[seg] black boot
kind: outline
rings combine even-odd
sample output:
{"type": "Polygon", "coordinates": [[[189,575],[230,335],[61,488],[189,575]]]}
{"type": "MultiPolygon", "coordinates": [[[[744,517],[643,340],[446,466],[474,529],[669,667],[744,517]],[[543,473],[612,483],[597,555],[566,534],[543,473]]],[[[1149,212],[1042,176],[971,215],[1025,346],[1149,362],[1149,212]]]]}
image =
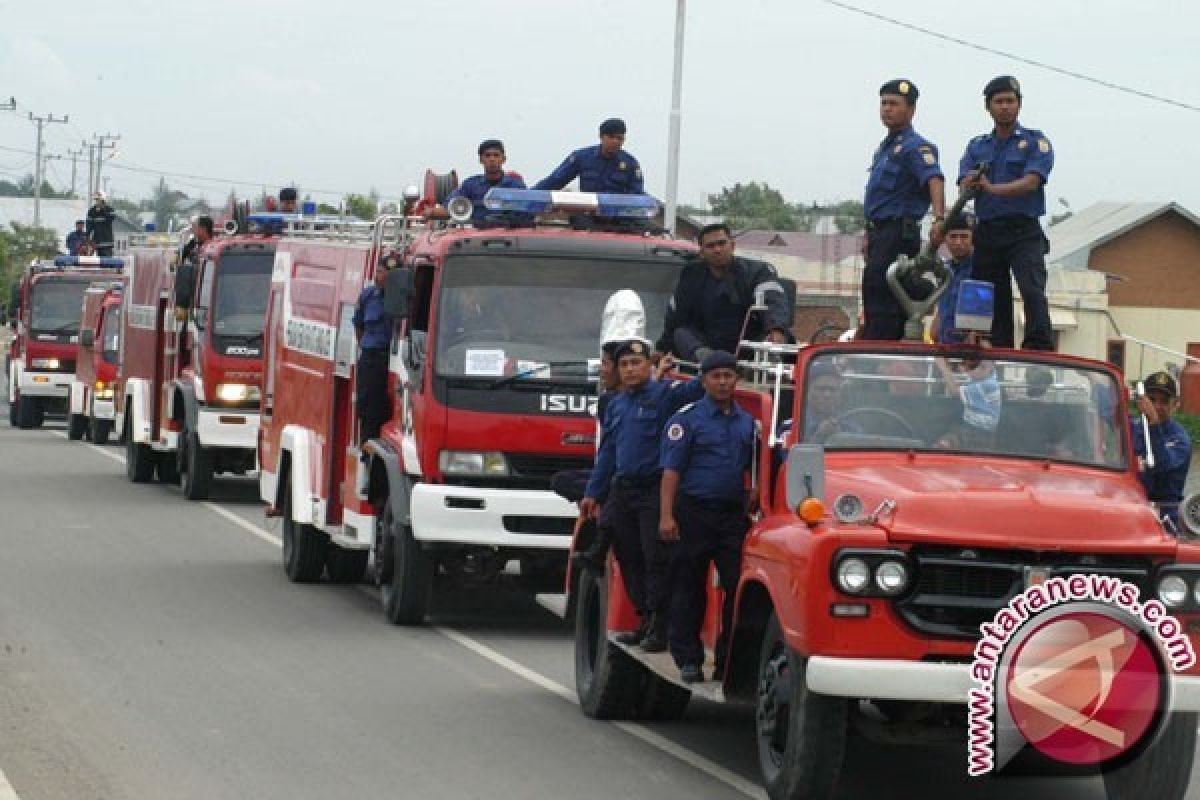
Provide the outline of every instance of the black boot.
{"type": "Polygon", "coordinates": [[[629,646],[636,646],[642,643],[646,637],[650,629],[650,624],[647,617],[642,617],[639,627],[632,631],[627,631],[619,634],[614,638],[618,643],[629,646]]]}
{"type": "Polygon", "coordinates": [[[648,633],[641,642],[641,649],[647,653],[658,653],[666,651],[668,645],[667,638],[667,616],[661,612],[657,612],[652,615],[648,633]]]}

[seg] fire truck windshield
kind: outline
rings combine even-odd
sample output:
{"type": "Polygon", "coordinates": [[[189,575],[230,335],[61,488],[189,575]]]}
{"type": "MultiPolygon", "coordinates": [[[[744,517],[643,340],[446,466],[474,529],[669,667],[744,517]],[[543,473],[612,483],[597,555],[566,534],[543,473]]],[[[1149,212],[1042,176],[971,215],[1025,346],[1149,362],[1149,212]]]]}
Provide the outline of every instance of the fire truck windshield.
{"type": "Polygon", "coordinates": [[[1114,469],[1125,469],[1127,460],[1118,401],[1120,387],[1108,372],[1050,361],[990,359],[971,354],[945,358],[911,354],[882,353],[826,354],[813,359],[805,372],[804,411],[800,440],[823,443],[827,450],[921,450],[1018,457],[1069,462],[1114,469]]]}
{"type": "Polygon", "coordinates": [[[234,250],[225,252],[221,257],[219,270],[216,280],[216,296],[212,313],[214,335],[220,337],[257,337],[262,335],[274,254],[264,251],[243,252],[234,250]]]}
{"type": "Polygon", "coordinates": [[[637,291],[646,310],[648,336],[661,332],[666,305],[679,273],[680,263],[612,259],[485,255],[453,256],[446,261],[438,305],[436,371],[443,377],[478,378],[495,384],[497,378],[519,376],[515,382],[587,383],[594,379],[598,363],[601,314],[611,294],[623,288],[637,291]]]}
{"type": "Polygon", "coordinates": [[[46,276],[36,281],[32,287],[31,318],[30,326],[33,333],[75,336],[78,332],[82,310],[83,295],[91,282],[89,278],[75,278],[46,276]]]}

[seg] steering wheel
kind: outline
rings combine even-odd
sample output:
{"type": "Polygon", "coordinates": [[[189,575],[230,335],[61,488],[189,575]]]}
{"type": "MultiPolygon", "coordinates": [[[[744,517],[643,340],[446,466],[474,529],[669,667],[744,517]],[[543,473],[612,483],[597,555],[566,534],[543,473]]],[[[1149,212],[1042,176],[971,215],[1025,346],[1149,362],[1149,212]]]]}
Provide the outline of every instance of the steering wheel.
{"type": "Polygon", "coordinates": [[[919,438],[910,423],[897,413],[884,408],[863,406],[858,408],[851,409],[840,414],[833,421],[841,428],[843,421],[859,416],[872,416],[885,419],[899,426],[907,438],[919,438]]]}

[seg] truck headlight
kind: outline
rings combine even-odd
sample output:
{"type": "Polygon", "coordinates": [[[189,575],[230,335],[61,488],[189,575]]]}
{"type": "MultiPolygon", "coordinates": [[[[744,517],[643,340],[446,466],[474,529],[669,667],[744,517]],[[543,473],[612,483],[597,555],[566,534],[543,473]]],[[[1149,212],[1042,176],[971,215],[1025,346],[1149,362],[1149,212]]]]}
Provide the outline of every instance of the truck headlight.
{"type": "Polygon", "coordinates": [[[219,401],[226,404],[237,404],[258,402],[260,398],[260,390],[256,386],[238,383],[223,383],[216,386],[216,396],[219,401]]]}
{"type": "Polygon", "coordinates": [[[61,364],[59,358],[33,358],[31,361],[31,368],[36,369],[56,370],[60,368],[61,364]]]}
{"type": "Polygon", "coordinates": [[[493,476],[508,476],[510,472],[507,460],[502,452],[441,451],[439,458],[439,466],[442,473],[454,475],[493,476]]]}
{"type": "Polygon", "coordinates": [[[875,584],[880,591],[887,595],[896,595],[902,593],[909,585],[909,572],[907,566],[902,561],[888,560],[879,564],[875,571],[875,584]]]}
{"type": "Polygon", "coordinates": [[[870,569],[865,561],[859,558],[851,557],[843,560],[837,565],[836,574],[838,586],[846,594],[860,594],[869,584],[871,573],[870,569]]]}
{"type": "Polygon", "coordinates": [[[1162,603],[1169,608],[1178,608],[1182,606],[1188,601],[1189,589],[1187,581],[1177,574],[1169,574],[1164,576],[1158,581],[1157,594],[1162,603]]]}
{"type": "Polygon", "coordinates": [[[94,384],[95,392],[95,397],[99,399],[110,400],[114,398],[114,391],[111,385],[107,385],[105,381],[97,379],[94,384]]]}

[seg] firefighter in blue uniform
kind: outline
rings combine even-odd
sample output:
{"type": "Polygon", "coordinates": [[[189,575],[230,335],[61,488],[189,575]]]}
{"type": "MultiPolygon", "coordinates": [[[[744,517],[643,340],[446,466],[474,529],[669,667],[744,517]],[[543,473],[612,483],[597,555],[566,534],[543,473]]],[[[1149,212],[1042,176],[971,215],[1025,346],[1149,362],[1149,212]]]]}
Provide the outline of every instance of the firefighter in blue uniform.
{"type": "Polygon", "coordinates": [[[1003,75],[990,81],[984,89],[985,107],[995,123],[993,131],[970,140],[959,165],[959,186],[978,189],[974,209],[979,222],[975,236],[974,278],[994,283],[996,297],[991,340],[994,346],[1012,348],[1014,343],[1011,278],[1015,278],[1024,304],[1025,330],[1023,349],[1054,350],[1053,332],[1045,290],[1047,274],[1044,258],[1048,246],[1038,218],[1045,214],[1044,187],[1055,162],[1052,146],[1043,132],[1020,125],[1018,118],[1023,98],[1017,79],[1003,75]],[[981,174],[977,168],[982,164],[988,168],[981,174]]]}
{"type": "Polygon", "coordinates": [[[973,279],[973,254],[974,216],[964,212],[946,221],[944,231],[945,244],[950,256],[944,262],[951,274],[948,287],[939,299],[930,329],[936,343],[962,343],[966,339],[965,332],[955,329],[955,314],[962,281],[973,279]]]}
{"type": "MultiPolygon", "coordinates": [[[[447,201],[457,197],[466,197],[473,205],[471,220],[476,226],[489,222],[489,216],[494,217],[484,205],[484,199],[488,191],[493,188],[507,188],[524,189],[526,186],[521,176],[514,173],[505,172],[503,168],[506,160],[506,155],[503,143],[497,139],[487,139],[480,144],[477,151],[484,172],[467,178],[447,196],[447,201]]],[[[438,216],[434,212],[429,216],[438,216]]]]}
{"type": "Polygon", "coordinates": [[[753,418],[732,400],[737,381],[735,356],[717,349],[705,357],[701,367],[705,397],[677,412],[668,422],[662,446],[662,477],[659,530],[664,541],[676,541],[671,569],[672,581],[669,634],[671,652],[685,683],[703,681],[704,652],[700,633],[706,611],[708,564],[714,563],[724,595],[720,635],[716,647],[716,677],[722,673],[732,620],[744,537],[749,527],[745,486],[752,459],[755,431],[753,418]]]}
{"type": "Polygon", "coordinates": [[[864,209],[867,222],[867,247],[862,289],[865,325],[857,339],[896,340],[903,338],[905,315],[886,281],[886,270],[901,255],[915,256],[920,251],[920,222],[932,205],[934,216],[933,241],[940,244],[940,225],[944,218],[944,177],[939,165],[937,148],[912,128],[919,91],[911,81],[897,79],[885,83],[880,89],[880,119],[889,132],[874,153],[865,190],[864,209]]]}
{"type": "Polygon", "coordinates": [[[549,175],[533,187],[539,190],[561,190],[578,176],[579,191],[586,192],[625,194],[644,194],[644,184],[642,172],[637,159],[623,149],[626,133],[626,126],[623,120],[613,118],[603,122],[599,129],[601,144],[575,150],[549,175]]]}
{"type": "Polygon", "coordinates": [[[1149,424],[1149,448],[1141,420],[1131,419],[1134,450],[1138,458],[1139,478],[1147,493],[1149,500],[1176,525],[1176,531],[1180,530],[1179,507],[1182,500],[1192,453],[1192,443],[1186,429],[1172,416],[1178,407],[1178,388],[1175,379],[1167,373],[1159,371],[1148,376],[1144,382],[1145,395],[1137,398],[1137,409],[1146,417],[1149,424]],[[1148,451],[1153,452],[1154,467],[1150,467],[1146,456],[1148,451]]]}
{"type": "Polygon", "coordinates": [[[356,412],[360,421],[360,443],[379,437],[382,424],[387,420],[391,413],[388,385],[388,361],[394,325],[394,319],[384,311],[384,289],[388,265],[382,260],[376,267],[373,285],[364,288],[360,294],[352,320],[360,350],[356,371],[356,412]]]}
{"type": "Polygon", "coordinates": [[[580,509],[583,516],[596,517],[603,502],[606,521],[611,527],[615,554],[621,569],[626,591],[642,620],[637,630],[620,635],[619,640],[626,644],[640,644],[648,653],[666,650],[669,544],[659,539],[660,440],[667,419],[680,407],[701,397],[704,391],[700,381],[653,380],[650,345],[638,338],[621,343],[614,352],[621,383],[620,391],[607,406],[597,457],[580,509]]]}

